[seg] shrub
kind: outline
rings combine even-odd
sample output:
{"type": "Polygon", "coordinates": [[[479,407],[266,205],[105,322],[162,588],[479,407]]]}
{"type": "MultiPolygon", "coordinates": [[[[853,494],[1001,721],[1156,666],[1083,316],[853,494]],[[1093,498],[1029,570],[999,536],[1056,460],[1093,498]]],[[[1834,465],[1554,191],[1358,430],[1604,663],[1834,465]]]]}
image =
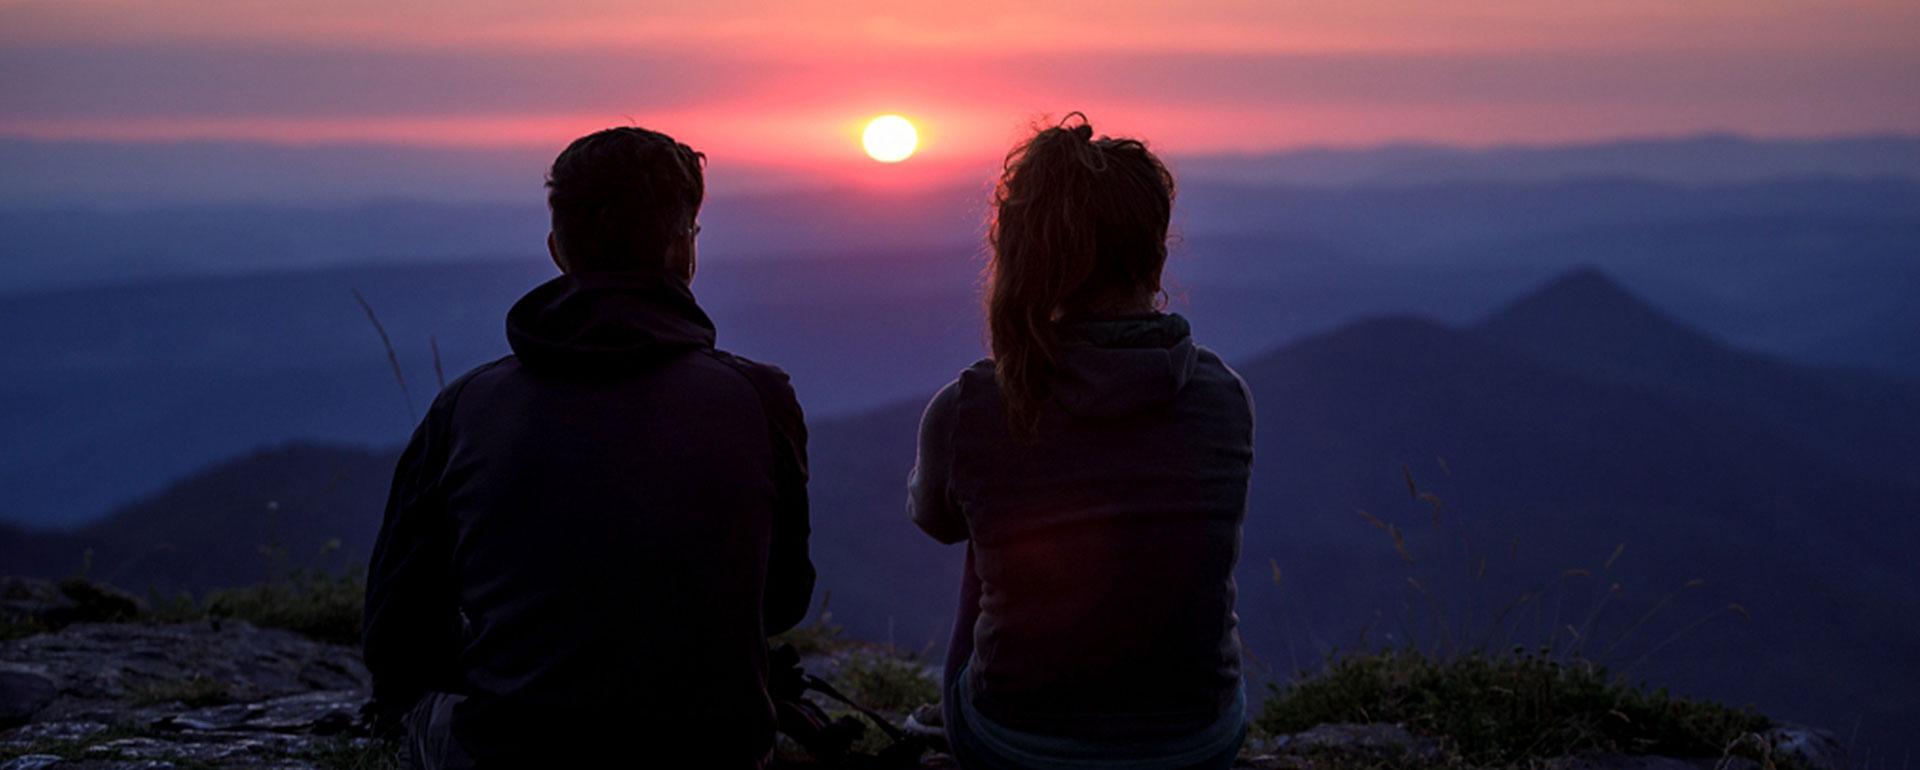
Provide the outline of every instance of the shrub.
{"type": "Polygon", "coordinates": [[[1269,733],[1291,733],[1329,722],[1398,722],[1418,732],[1443,739],[1460,758],[1471,764],[1505,764],[1590,751],[1717,757],[1736,744],[1751,745],[1746,737],[1769,728],[1769,720],[1750,711],[1672,697],[1664,690],[1649,691],[1613,677],[1603,667],[1583,661],[1560,661],[1544,653],[1519,650],[1504,656],[1471,655],[1441,660],[1415,652],[1386,652],[1350,655],[1329,662],[1326,670],[1283,688],[1275,685],[1255,724],[1269,733]]]}
{"type": "Polygon", "coordinates": [[[365,582],[358,574],[332,575],[316,572],[299,572],[285,580],[211,592],[204,599],[208,616],[242,619],[258,626],[290,630],[319,640],[345,644],[359,643],[362,634],[365,582]]]}
{"type": "MultiPolygon", "coordinates": [[[[1603,562],[1550,575],[1528,575],[1517,569],[1517,539],[1498,560],[1499,546],[1481,546],[1462,523],[1463,515],[1417,484],[1410,468],[1401,468],[1411,502],[1432,527],[1418,526],[1424,538],[1362,510],[1360,520],[1382,533],[1405,568],[1403,608],[1387,648],[1369,644],[1365,627],[1353,652],[1330,658],[1323,670],[1302,675],[1287,686],[1274,685],[1254,725],[1269,733],[1294,733],[1325,723],[1395,723],[1441,740],[1452,763],[1503,766],[1592,751],[1708,757],[1738,754],[1770,764],[1755,734],[1770,727],[1768,720],[1750,711],[1675,697],[1611,673],[1606,665],[1624,652],[1626,672],[1713,619],[1748,615],[1739,603],[1709,607],[1657,640],[1640,641],[1639,633],[1660,627],[1653,622],[1706,582],[1696,578],[1623,617],[1624,592],[1613,576],[1626,544],[1617,544],[1603,562]],[[1489,561],[1511,579],[1539,587],[1503,600],[1487,594],[1489,561]],[[1595,578],[1598,590],[1577,597],[1571,586],[1595,578]],[[1569,599],[1576,614],[1571,622],[1560,612],[1569,599]]],[[[1279,565],[1272,565],[1276,584],[1281,578],[1279,565]]]]}
{"type": "Polygon", "coordinates": [[[840,664],[834,678],[835,683],[845,690],[845,694],[869,708],[886,711],[907,711],[923,704],[937,702],[940,698],[940,686],[918,661],[883,652],[863,651],[848,655],[840,664]]]}

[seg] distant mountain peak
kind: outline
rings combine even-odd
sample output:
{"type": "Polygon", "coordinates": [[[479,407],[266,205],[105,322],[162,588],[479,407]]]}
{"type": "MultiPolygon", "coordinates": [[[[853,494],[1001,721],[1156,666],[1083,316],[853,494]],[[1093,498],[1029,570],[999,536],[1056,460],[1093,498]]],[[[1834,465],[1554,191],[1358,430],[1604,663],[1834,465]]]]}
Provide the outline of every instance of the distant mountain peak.
{"type": "Polygon", "coordinates": [[[1660,339],[1714,347],[1718,345],[1700,333],[1676,320],[1630,291],[1608,274],[1594,267],[1583,266],[1562,274],[1545,285],[1508,304],[1481,324],[1481,331],[1496,337],[1538,337],[1544,332],[1582,337],[1593,335],[1624,335],[1636,342],[1654,342],[1660,339]]]}
{"type": "Polygon", "coordinates": [[[1635,299],[1628,290],[1600,268],[1592,265],[1579,265],[1565,272],[1534,293],[1538,294],[1559,291],[1600,291],[1611,292],[1631,299],[1635,299]]]}
{"type": "Polygon", "coordinates": [[[1523,351],[1539,360],[1586,370],[1597,368],[1642,372],[1624,379],[1637,380],[1646,373],[1677,369],[1692,369],[1708,362],[1743,357],[1740,353],[1686,325],[1629,291],[1610,275],[1591,267],[1580,267],[1515,300],[1483,321],[1476,330],[1484,339],[1523,351]]]}
{"type": "Polygon", "coordinates": [[[1639,313],[1660,313],[1650,305],[1630,291],[1609,274],[1594,266],[1579,266],[1561,274],[1544,285],[1524,295],[1496,313],[1495,317],[1532,311],[1564,312],[1567,308],[1586,308],[1639,313]]]}

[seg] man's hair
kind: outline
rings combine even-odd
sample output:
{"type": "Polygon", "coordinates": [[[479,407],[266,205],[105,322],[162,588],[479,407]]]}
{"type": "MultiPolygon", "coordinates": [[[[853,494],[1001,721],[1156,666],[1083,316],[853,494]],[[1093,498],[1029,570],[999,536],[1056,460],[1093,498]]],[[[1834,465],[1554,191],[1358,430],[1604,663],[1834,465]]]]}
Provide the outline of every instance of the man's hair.
{"type": "Polygon", "coordinates": [[[704,197],[704,155],[664,134],[637,127],[613,127],[577,139],[557,156],[546,178],[552,227],[561,253],[574,270],[636,270],[664,268],[666,251],[677,238],[685,237],[693,227],[704,197]]]}

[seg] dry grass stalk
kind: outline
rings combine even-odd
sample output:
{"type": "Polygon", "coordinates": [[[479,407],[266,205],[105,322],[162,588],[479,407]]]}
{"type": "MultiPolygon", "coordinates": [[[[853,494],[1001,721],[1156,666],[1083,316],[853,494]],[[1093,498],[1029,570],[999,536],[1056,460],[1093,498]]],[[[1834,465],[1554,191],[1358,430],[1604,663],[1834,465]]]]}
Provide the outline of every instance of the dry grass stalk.
{"type": "Polygon", "coordinates": [[[378,334],[384,349],[393,374],[406,402],[410,418],[417,416],[404,373],[389,335],[372,307],[359,290],[355,288],[351,292],[378,334]]]}

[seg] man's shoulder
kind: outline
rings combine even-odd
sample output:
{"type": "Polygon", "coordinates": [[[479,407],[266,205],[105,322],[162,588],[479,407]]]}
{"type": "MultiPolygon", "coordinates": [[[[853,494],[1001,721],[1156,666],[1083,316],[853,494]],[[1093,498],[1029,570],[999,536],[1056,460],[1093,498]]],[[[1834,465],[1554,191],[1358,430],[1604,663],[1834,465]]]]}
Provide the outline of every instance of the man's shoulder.
{"type": "Polygon", "coordinates": [[[707,348],[698,351],[711,360],[718,362],[738,372],[752,381],[758,386],[763,384],[791,390],[790,377],[784,370],[775,365],[755,360],[716,348],[707,348]]]}
{"type": "Polygon", "coordinates": [[[715,348],[708,348],[698,351],[705,357],[736,372],[750,383],[763,401],[775,408],[798,410],[798,402],[788,374],[778,366],[762,362],[715,348]]]}
{"type": "Polygon", "coordinates": [[[517,368],[518,364],[516,357],[510,354],[478,366],[458,376],[441,387],[430,408],[436,410],[451,408],[461,394],[474,382],[499,375],[517,368]]]}

